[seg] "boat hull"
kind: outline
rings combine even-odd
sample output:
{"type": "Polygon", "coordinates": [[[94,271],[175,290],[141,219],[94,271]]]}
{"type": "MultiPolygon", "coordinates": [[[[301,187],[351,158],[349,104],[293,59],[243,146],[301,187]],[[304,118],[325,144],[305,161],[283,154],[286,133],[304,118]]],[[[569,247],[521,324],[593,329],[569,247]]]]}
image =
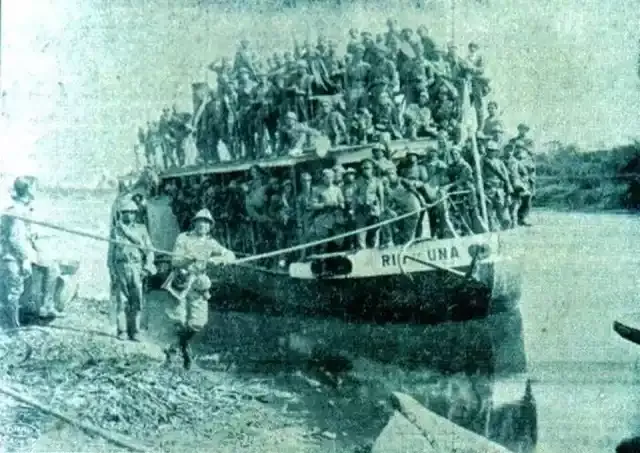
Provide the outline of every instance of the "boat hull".
{"type": "MultiPolygon", "coordinates": [[[[294,361],[322,357],[340,357],[349,360],[360,358],[412,368],[426,368],[450,372],[505,374],[524,372],[526,367],[522,320],[518,309],[464,322],[448,322],[431,325],[409,323],[383,324],[342,320],[334,317],[316,317],[269,314],[263,312],[221,311],[213,301],[210,306],[209,322],[195,340],[201,354],[231,354],[235,362],[246,363],[260,361],[294,361]]],[[[163,313],[176,302],[166,291],[155,290],[148,294],[149,320],[149,332],[161,346],[172,341],[175,329],[163,313]]]]}

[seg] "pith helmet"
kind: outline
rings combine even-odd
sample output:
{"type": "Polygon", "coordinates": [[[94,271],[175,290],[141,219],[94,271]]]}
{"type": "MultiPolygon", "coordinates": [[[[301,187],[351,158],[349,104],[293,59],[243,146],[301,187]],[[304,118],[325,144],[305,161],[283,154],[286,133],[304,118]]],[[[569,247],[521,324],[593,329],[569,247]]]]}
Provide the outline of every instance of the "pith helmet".
{"type": "Polygon", "coordinates": [[[119,208],[119,212],[138,212],[139,208],[137,204],[131,199],[127,199],[120,204],[119,208]]]}
{"type": "Polygon", "coordinates": [[[192,288],[194,290],[200,292],[208,291],[211,287],[212,283],[210,279],[207,275],[200,275],[193,281],[192,288]]]}
{"type": "Polygon", "coordinates": [[[15,179],[13,186],[13,192],[18,195],[21,196],[29,192],[32,188],[32,184],[29,178],[22,176],[15,179]]]}
{"type": "Polygon", "coordinates": [[[198,211],[195,216],[194,215],[193,222],[194,222],[198,220],[204,220],[214,224],[214,220],[212,215],[208,209],[203,209],[199,211],[198,211]]]}

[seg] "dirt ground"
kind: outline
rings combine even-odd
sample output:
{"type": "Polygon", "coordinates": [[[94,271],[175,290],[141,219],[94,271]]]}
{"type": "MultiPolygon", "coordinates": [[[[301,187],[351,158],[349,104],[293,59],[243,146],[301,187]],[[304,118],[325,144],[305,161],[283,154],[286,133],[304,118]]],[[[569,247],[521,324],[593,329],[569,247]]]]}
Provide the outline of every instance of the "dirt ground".
{"type": "MultiPolygon", "coordinates": [[[[120,341],[113,337],[107,301],[79,299],[67,310],[67,316],[47,326],[27,327],[2,338],[0,344],[0,372],[4,377],[2,385],[31,398],[72,418],[99,428],[146,451],[287,452],[365,452],[388,420],[392,410],[388,398],[388,389],[362,382],[355,373],[337,378],[309,364],[265,364],[248,366],[232,357],[200,356],[191,371],[185,372],[178,362],[167,366],[160,345],[120,341]]],[[[3,396],[0,400],[0,441],[5,451],[26,452],[77,451],[87,452],[120,451],[125,449],[11,398],[3,396]]]]}

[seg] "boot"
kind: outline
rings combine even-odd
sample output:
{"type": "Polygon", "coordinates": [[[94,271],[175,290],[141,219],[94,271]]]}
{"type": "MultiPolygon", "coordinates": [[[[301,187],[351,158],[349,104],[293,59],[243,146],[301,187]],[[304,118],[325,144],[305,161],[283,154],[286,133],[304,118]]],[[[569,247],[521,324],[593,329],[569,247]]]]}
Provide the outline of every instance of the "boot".
{"type": "Polygon", "coordinates": [[[194,330],[186,328],[182,333],[180,337],[180,348],[182,353],[183,359],[183,366],[185,370],[189,370],[191,366],[192,361],[191,354],[191,350],[189,346],[189,342],[195,334],[194,330]]]}

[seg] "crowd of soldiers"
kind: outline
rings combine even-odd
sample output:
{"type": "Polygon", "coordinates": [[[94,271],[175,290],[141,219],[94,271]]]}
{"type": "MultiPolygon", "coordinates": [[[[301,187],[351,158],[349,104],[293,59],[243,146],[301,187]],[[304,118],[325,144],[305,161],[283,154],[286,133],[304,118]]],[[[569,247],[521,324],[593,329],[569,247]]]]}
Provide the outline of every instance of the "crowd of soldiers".
{"type": "Polygon", "coordinates": [[[375,35],[351,29],[344,54],[339,53],[337,43],[321,37],[315,42],[294,43],[293,50],[265,58],[258,57],[247,40],[242,40],[233,62],[224,57],[209,66],[217,74],[215,90],[205,83],[193,84],[195,107],[193,114],[179,112],[177,108],[165,108],[158,121],[148,122],[146,130],[139,130],[139,140],[149,164],[160,169],[236,159],[259,159],[269,155],[276,156],[303,149],[314,136],[327,136],[333,146],[365,144],[381,140],[412,139],[437,136],[439,131],[458,144],[462,137],[462,104],[467,101],[474,109],[479,131],[485,130],[486,97],[491,91],[478,44],[468,43],[468,55],[460,56],[455,44],[448,44],[446,51],[438,48],[424,26],[415,32],[409,28],[399,29],[395,20],[389,19],[387,33],[375,35]],[[221,155],[221,143],[225,145],[228,156],[221,155]]]}
{"type": "Polygon", "coordinates": [[[320,170],[315,174],[301,172],[294,180],[271,173],[257,165],[252,166],[246,178],[241,177],[221,185],[211,175],[166,179],[161,190],[172,200],[173,210],[182,228],[186,228],[193,213],[202,208],[210,209],[220,221],[218,235],[231,249],[253,254],[323,239],[346,232],[363,229],[360,233],[337,244],[329,244],[329,248],[350,249],[403,245],[417,238],[444,238],[512,228],[519,225],[528,225],[527,218],[535,185],[535,168],[531,155],[532,142],[527,135],[528,127],[521,123],[518,135],[509,140],[504,148],[494,139],[482,144],[481,167],[488,225],[484,224],[473,164],[473,152],[469,141],[463,146],[454,146],[445,134],[440,134],[435,146],[429,148],[425,154],[406,151],[401,159],[393,158],[388,144],[380,143],[372,145],[372,156],[352,165],[338,165],[320,170]],[[402,218],[371,230],[366,228],[398,217],[402,218]],[[411,215],[424,207],[424,213],[411,215]]]}

